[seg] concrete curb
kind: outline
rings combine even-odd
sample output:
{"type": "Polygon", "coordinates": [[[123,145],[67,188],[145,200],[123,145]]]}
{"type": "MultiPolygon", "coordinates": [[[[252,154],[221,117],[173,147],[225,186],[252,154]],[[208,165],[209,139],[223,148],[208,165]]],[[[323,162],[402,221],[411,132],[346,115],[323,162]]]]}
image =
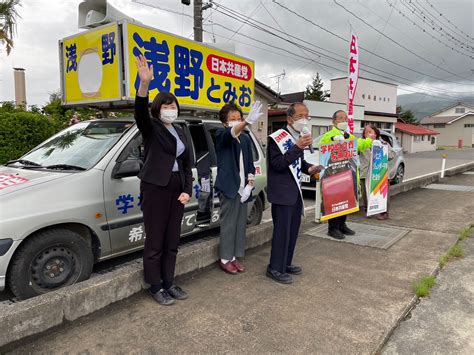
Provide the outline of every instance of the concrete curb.
{"type": "MultiPolygon", "coordinates": [[[[377,348],[371,353],[377,355],[382,353],[383,350],[390,338],[396,330],[409,314],[415,309],[417,305],[421,302],[422,298],[414,295],[410,301],[403,309],[397,317],[393,324],[385,333],[380,339],[378,343],[377,348]]],[[[442,269],[438,264],[433,270],[430,274],[430,276],[434,276],[436,278],[442,269]]],[[[460,242],[459,237],[455,242],[451,244],[450,248],[448,250],[453,246],[460,242]]]]}
{"type": "MultiPolygon", "coordinates": [[[[0,347],[27,337],[44,332],[67,321],[72,321],[101,309],[113,303],[127,298],[148,287],[143,281],[143,267],[140,261],[94,277],[78,284],[24,301],[3,307],[0,316],[0,347]]],[[[207,267],[218,260],[219,238],[207,238],[185,245],[178,255],[176,270],[177,276],[186,274],[207,267]]],[[[270,222],[247,229],[246,249],[251,249],[264,244],[272,239],[272,223],[270,222]]],[[[392,195],[418,188],[440,180],[439,173],[437,173],[390,187],[391,195],[392,195]]],[[[447,170],[446,175],[451,176],[474,168],[474,162],[456,168],[447,170]]],[[[409,310],[410,304],[404,311],[392,329],[394,329],[409,310]]],[[[382,346],[387,339],[384,335],[382,346]]],[[[306,218],[311,219],[311,211],[306,218]]]]}
{"type": "MultiPolygon", "coordinates": [[[[63,289],[7,306],[0,316],[0,347],[32,335],[41,333],[59,325],[66,321],[72,321],[101,309],[113,303],[127,298],[149,286],[143,282],[143,268],[141,260],[137,262],[117,269],[63,289]]],[[[201,269],[215,263],[218,259],[219,238],[207,238],[185,245],[178,255],[176,270],[177,276],[201,269]]],[[[266,223],[247,229],[246,249],[251,249],[270,241],[272,236],[272,223],[266,223]]]]}
{"type": "MultiPolygon", "coordinates": [[[[409,191],[413,189],[423,187],[441,180],[440,173],[435,173],[424,176],[399,184],[390,186],[390,196],[394,196],[403,192],[409,191]]],[[[456,167],[445,170],[445,176],[452,176],[474,169],[474,162],[469,163],[456,167]]]]}

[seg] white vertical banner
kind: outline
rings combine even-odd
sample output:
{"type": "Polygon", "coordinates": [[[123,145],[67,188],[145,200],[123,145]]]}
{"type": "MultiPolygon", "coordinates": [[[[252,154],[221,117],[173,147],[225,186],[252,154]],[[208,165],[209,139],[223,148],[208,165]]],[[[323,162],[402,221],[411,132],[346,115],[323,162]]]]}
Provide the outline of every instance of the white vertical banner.
{"type": "Polygon", "coordinates": [[[348,101],[347,105],[348,115],[348,121],[350,133],[354,133],[354,102],[356,91],[359,75],[359,61],[358,38],[351,30],[350,51],[349,61],[348,90],[348,101]]]}

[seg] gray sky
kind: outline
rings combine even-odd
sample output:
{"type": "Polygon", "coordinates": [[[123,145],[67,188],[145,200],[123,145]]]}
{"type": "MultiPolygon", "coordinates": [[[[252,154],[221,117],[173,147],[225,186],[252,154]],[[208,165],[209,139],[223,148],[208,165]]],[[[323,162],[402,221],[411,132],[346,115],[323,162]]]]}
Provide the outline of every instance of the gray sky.
{"type": "MultiPolygon", "coordinates": [[[[422,21],[423,15],[418,12],[412,13],[414,7],[406,0],[336,0],[341,4],[368,23],[416,54],[411,54],[375,31],[344,10],[332,0],[277,0],[278,2],[347,40],[350,35],[350,24],[359,37],[361,46],[394,62],[422,73],[416,73],[389,63],[364,51],[360,54],[361,68],[376,72],[380,75],[361,72],[362,76],[400,84],[399,94],[426,89],[432,94],[444,97],[464,93],[474,95],[474,61],[441,44],[440,39],[463,53],[474,56],[474,0],[410,0],[422,11],[435,15],[438,19],[434,26],[422,21]],[[447,30],[472,48],[461,48],[461,44],[452,39],[448,40],[439,27],[447,30]],[[428,60],[441,68],[437,68],[420,58],[428,60]],[[382,70],[388,73],[381,73],[366,66],[382,70]],[[473,38],[469,40],[461,31],[473,38]],[[393,78],[389,75],[396,75],[403,78],[393,78]],[[416,27],[413,22],[426,30],[416,27]],[[441,18],[446,24],[439,23],[441,18]]],[[[346,65],[324,57],[329,55],[343,61],[347,60],[348,44],[285,10],[271,0],[214,0],[221,4],[309,43],[303,45],[324,54],[323,56],[300,49],[292,44],[238,22],[214,10],[205,10],[205,31],[214,32],[217,43],[229,42],[227,38],[234,37],[236,53],[254,60],[256,67],[256,78],[277,90],[275,75],[285,72],[286,76],[280,82],[280,91],[284,93],[303,90],[317,71],[322,77],[328,90],[330,78],[345,76],[346,65]],[[269,47],[264,44],[280,47],[289,52],[269,47]],[[313,45],[332,51],[331,53],[312,47],[313,45]],[[320,64],[332,66],[337,69],[325,67],[320,64]]],[[[12,67],[26,68],[27,92],[28,104],[44,105],[50,92],[59,89],[59,65],[57,44],[59,39],[81,32],[77,26],[77,8],[80,0],[24,0],[19,12],[22,17],[19,21],[15,45],[11,55],[7,57],[3,48],[0,54],[0,101],[14,100],[13,77],[12,67]]],[[[192,39],[193,23],[190,17],[152,8],[126,0],[110,0],[113,6],[144,24],[192,39]]],[[[183,6],[179,0],[144,0],[158,4],[163,8],[192,16],[192,6],[183,6]]],[[[204,33],[204,42],[213,42],[212,34],[204,33]]],[[[286,35],[270,29],[284,38],[296,41],[286,35]]]]}

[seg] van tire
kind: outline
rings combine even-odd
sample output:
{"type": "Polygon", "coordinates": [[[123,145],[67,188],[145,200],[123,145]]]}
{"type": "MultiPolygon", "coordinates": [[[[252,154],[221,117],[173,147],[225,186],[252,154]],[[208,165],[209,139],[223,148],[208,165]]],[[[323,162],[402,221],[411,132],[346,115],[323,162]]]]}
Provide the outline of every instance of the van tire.
{"type": "Polygon", "coordinates": [[[257,225],[261,222],[263,214],[263,204],[261,198],[257,196],[253,205],[247,220],[247,226],[249,227],[257,225]]]}
{"type": "Polygon", "coordinates": [[[7,277],[10,289],[17,299],[22,300],[42,294],[88,279],[91,275],[94,261],[91,246],[79,234],[68,229],[56,228],[39,232],[33,235],[20,245],[14,256],[10,265],[7,277]]]}

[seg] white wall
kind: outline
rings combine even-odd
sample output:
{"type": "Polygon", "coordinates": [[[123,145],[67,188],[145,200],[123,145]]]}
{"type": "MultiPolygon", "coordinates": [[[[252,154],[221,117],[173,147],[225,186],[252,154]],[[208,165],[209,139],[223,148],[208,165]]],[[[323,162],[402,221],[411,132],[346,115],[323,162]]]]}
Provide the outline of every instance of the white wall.
{"type": "MultiPolygon", "coordinates": [[[[354,105],[364,105],[366,111],[371,111],[387,113],[396,113],[397,97],[397,85],[379,82],[361,78],[359,78],[354,105]]],[[[343,78],[341,79],[335,79],[331,80],[331,84],[330,101],[337,102],[346,103],[348,95],[348,78],[343,78]]]]}
{"type": "Polygon", "coordinates": [[[460,116],[464,114],[474,110],[468,108],[468,107],[462,105],[458,105],[455,107],[453,107],[447,110],[434,115],[432,117],[454,116],[460,116]],[[464,108],[465,113],[456,113],[456,109],[461,109],[464,108]]]}
{"type": "Polygon", "coordinates": [[[254,95],[255,101],[259,100],[262,104],[262,110],[263,114],[260,118],[255,124],[251,125],[251,130],[254,134],[262,146],[265,146],[267,141],[268,118],[268,100],[260,95],[256,92],[254,95]]]}
{"type": "Polygon", "coordinates": [[[462,139],[465,147],[472,147],[474,144],[474,128],[470,127],[465,127],[465,124],[474,125],[474,113],[473,113],[448,125],[449,124],[445,124],[444,128],[440,127],[436,127],[432,124],[424,125],[425,126],[436,131],[440,133],[437,139],[438,146],[458,146],[458,140],[462,139]]]}
{"type": "Polygon", "coordinates": [[[426,135],[422,136],[418,136],[421,138],[414,138],[417,137],[397,130],[395,135],[402,147],[404,153],[413,153],[427,151],[435,151],[437,148],[437,140],[436,136],[430,136],[426,135]],[[435,144],[431,144],[431,137],[435,137],[435,144]]]}

